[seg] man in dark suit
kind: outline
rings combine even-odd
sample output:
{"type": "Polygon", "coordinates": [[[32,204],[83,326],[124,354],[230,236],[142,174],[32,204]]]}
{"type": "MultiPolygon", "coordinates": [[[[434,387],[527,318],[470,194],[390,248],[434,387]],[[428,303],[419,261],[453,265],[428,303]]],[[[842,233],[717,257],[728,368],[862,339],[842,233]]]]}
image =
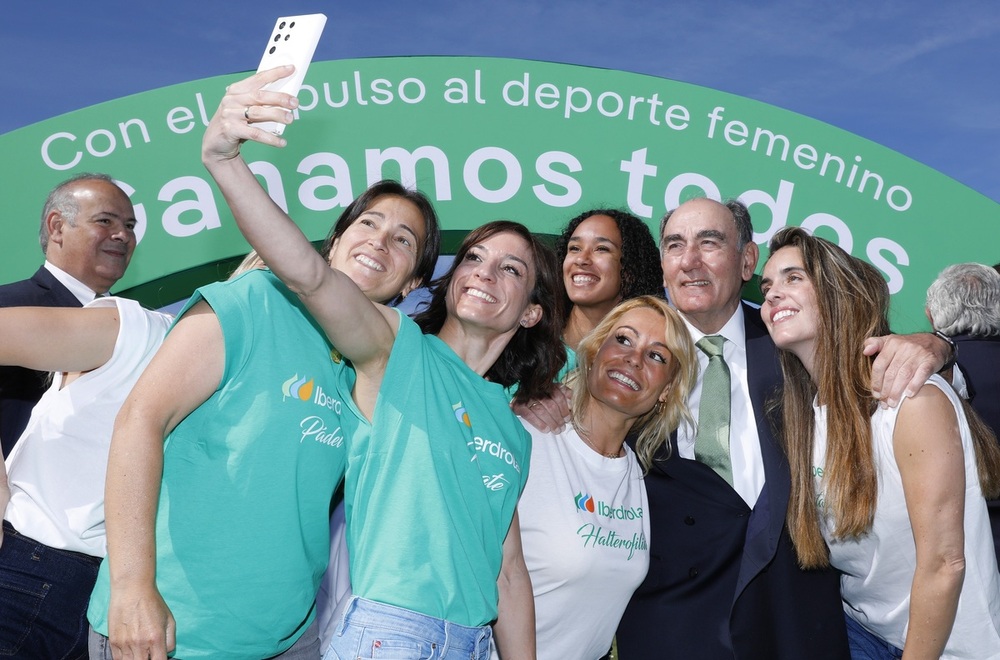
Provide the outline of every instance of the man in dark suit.
{"type": "MultiPolygon", "coordinates": [[[[134,231],[136,221],[131,200],[108,176],[101,174],[82,174],[63,182],[50,193],[43,208],[39,236],[45,262],[31,278],[0,286],[0,307],[24,306],[77,307],[107,292],[123,275],[131,258],[136,242],[134,231]]],[[[0,440],[5,458],[26,426],[32,409],[44,391],[47,374],[17,367],[1,367],[0,372],[0,440]]]]}
{"type": "MultiPolygon", "coordinates": [[[[952,380],[960,394],[965,398],[994,433],[1000,436],[1000,272],[993,267],[972,263],[962,263],[945,268],[928,289],[925,312],[934,329],[948,336],[955,342],[959,372],[952,380]]],[[[1000,500],[990,500],[988,505],[994,541],[1000,566],[1000,500]]]]}
{"type": "MultiPolygon", "coordinates": [[[[671,302],[684,316],[695,341],[710,335],[724,336],[723,355],[731,375],[730,472],[724,476],[695,457],[695,430],[684,425],[671,439],[671,457],[657,461],[645,478],[649,502],[651,559],[648,574],[625,612],[616,637],[620,659],[666,658],[717,660],[813,660],[849,658],[838,577],[834,571],[801,571],[784,522],[790,486],[789,466],[766,414],[766,401],[782,383],[775,347],[765,330],[758,311],[740,301],[741,287],[752,277],[759,254],[746,207],[738,202],[721,203],[695,198],[666,215],[661,224],[661,253],[665,282],[671,302]]],[[[891,361],[894,355],[911,366],[902,378],[885,384],[893,404],[905,387],[913,388],[944,362],[949,349],[943,341],[926,334],[917,340],[879,339],[869,350],[883,349],[879,359],[891,361]]],[[[700,366],[699,380],[688,402],[697,420],[709,357],[698,350],[700,366]]],[[[881,384],[882,366],[873,381],[881,384]]]]}

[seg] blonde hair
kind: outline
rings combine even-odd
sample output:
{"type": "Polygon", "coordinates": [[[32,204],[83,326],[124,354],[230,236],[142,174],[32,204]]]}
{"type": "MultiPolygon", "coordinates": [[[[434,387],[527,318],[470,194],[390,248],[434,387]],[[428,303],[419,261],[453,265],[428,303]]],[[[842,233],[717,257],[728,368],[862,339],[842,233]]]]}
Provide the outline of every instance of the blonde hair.
{"type": "Polygon", "coordinates": [[[577,350],[578,365],[573,380],[572,416],[576,420],[583,419],[591,397],[587,384],[590,370],[601,346],[623,316],[634,309],[647,308],[654,310],[664,318],[665,343],[676,364],[665,401],[655,406],[637,419],[631,430],[639,432],[636,444],[636,452],[645,470],[649,469],[655,454],[661,446],[665,446],[669,455],[669,437],[682,420],[692,422],[693,418],[687,404],[687,400],[696,380],[698,369],[694,345],[686,326],[679,314],[663,300],[648,294],[621,302],[606,315],[598,325],[581,341],[577,350]]]}
{"type": "Polygon", "coordinates": [[[257,269],[263,269],[267,267],[263,260],[255,250],[251,250],[229,276],[228,279],[231,280],[249,271],[257,269]]]}

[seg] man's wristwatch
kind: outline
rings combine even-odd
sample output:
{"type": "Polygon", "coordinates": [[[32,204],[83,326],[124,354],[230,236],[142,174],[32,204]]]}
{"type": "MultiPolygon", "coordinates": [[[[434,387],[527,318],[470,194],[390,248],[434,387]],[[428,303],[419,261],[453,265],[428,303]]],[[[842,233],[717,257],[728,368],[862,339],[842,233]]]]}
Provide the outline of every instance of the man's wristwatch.
{"type": "Polygon", "coordinates": [[[955,365],[957,358],[957,346],[953,339],[939,330],[935,330],[933,334],[946,342],[950,347],[951,351],[948,359],[940,371],[945,371],[951,368],[955,365]]]}

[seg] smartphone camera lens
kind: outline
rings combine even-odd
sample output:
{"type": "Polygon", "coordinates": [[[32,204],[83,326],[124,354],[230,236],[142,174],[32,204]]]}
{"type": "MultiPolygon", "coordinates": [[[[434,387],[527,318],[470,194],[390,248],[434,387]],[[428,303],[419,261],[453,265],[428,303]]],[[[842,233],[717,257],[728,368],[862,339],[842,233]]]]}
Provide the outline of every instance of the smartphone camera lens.
{"type": "Polygon", "coordinates": [[[285,22],[281,22],[278,27],[280,29],[284,29],[286,25],[286,23],[285,22]]]}
{"type": "Polygon", "coordinates": [[[273,46],[269,49],[268,53],[273,55],[276,50],[276,48],[277,47],[273,46]]]}
{"type": "Polygon", "coordinates": [[[290,39],[290,35],[286,35],[284,40],[287,41],[290,39]]]}
{"type": "Polygon", "coordinates": [[[289,26],[290,29],[295,27],[295,23],[294,21],[290,23],[289,26]]]}
{"type": "Polygon", "coordinates": [[[277,42],[280,40],[281,36],[280,34],[276,34],[274,38],[274,41],[277,42]]]}

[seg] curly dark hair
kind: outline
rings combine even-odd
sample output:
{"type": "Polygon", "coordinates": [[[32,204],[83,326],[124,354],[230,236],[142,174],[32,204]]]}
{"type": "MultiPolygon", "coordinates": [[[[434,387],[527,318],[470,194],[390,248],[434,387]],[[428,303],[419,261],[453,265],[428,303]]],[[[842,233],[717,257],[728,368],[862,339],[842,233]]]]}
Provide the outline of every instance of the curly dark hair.
{"type": "Polygon", "coordinates": [[[565,363],[566,357],[561,338],[563,316],[558,291],[560,287],[560,270],[553,251],[545,245],[522,224],[507,220],[497,220],[485,224],[469,233],[458,249],[451,267],[444,275],[430,284],[431,300],[414,318],[425,334],[436,334],[441,330],[448,315],[446,295],[455,272],[471,248],[494,236],[505,233],[512,233],[524,239],[531,248],[535,273],[535,284],[530,296],[530,302],[539,305],[543,311],[541,320],[532,327],[519,327],[497,360],[485,374],[486,378],[507,388],[515,384],[520,386],[514,400],[520,403],[550,396],[558,373],[565,363]]]}
{"type": "MultiPolygon", "coordinates": [[[[621,269],[620,275],[621,283],[620,295],[622,301],[643,295],[651,295],[665,300],[662,270],[658,246],[649,228],[643,220],[632,214],[618,209],[590,209],[571,219],[556,241],[556,255],[561,269],[567,255],[569,241],[578,226],[584,221],[594,216],[603,215],[610,217],[616,223],[622,238],[621,269]]],[[[567,313],[564,322],[568,321],[568,313],[572,306],[564,285],[562,288],[563,309],[567,313]]]]}
{"type": "MultiPolygon", "coordinates": [[[[327,262],[334,242],[366,211],[380,198],[386,196],[395,196],[410,202],[419,210],[425,222],[425,236],[413,275],[420,278],[421,284],[431,281],[440,249],[440,230],[437,215],[429,199],[421,192],[408,189],[395,180],[385,179],[371,185],[345,208],[330,231],[319,252],[327,262]]],[[[402,300],[401,294],[388,303],[395,304],[402,300]]]]}

